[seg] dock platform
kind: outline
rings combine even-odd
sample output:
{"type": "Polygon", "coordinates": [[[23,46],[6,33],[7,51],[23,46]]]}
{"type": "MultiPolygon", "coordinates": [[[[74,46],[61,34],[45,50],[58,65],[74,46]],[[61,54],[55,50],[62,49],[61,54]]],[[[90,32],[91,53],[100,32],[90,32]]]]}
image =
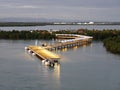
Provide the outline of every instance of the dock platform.
{"type": "Polygon", "coordinates": [[[75,46],[79,46],[88,44],[92,42],[93,37],[81,35],[71,34],[56,34],[57,38],[62,39],[67,39],[65,40],[61,40],[56,43],[55,43],[52,45],[48,45],[43,48],[45,48],[49,50],[54,50],[66,48],[71,48],[75,46]]]}
{"type": "Polygon", "coordinates": [[[35,55],[39,57],[40,59],[41,57],[42,62],[46,63],[45,62],[47,61],[46,65],[50,65],[51,67],[51,63],[53,66],[55,62],[56,63],[57,62],[58,64],[60,57],[60,56],[52,52],[51,52],[48,50],[42,47],[38,46],[29,46],[24,48],[27,50],[29,50],[27,51],[33,55],[35,55]]]}
{"type": "Polygon", "coordinates": [[[59,38],[67,38],[67,40],[63,40],[59,41],[58,42],[51,45],[47,45],[46,47],[46,45],[40,46],[29,46],[24,48],[33,55],[35,55],[41,58],[42,61],[45,65],[54,66],[54,65],[57,61],[58,64],[60,57],[60,56],[50,51],[50,50],[54,50],[66,48],[70,48],[76,46],[84,45],[92,42],[92,39],[93,37],[81,35],[71,34],[57,34],[56,36],[59,38]]]}

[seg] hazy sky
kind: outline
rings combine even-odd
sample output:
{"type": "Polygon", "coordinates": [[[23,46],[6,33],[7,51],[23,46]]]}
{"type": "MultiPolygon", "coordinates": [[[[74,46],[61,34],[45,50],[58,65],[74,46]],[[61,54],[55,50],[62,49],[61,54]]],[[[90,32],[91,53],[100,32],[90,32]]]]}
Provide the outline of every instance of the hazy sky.
{"type": "Polygon", "coordinates": [[[39,18],[56,19],[60,19],[83,20],[100,21],[120,21],[120,0],[0,0],[0,18],[13,17],[22,17],[39,18]]]}

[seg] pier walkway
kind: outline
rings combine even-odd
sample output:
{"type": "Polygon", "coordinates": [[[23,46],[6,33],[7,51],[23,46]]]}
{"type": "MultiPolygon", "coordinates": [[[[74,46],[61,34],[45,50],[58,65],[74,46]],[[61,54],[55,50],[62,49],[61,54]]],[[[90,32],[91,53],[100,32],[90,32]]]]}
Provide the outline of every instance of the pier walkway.
{"type": "Polygon", "coordinates": [[[81,35],[71,34],[56,34],[56,37],[62,39],[60,38],[68,39],[66,40],[61,40],[51,45],[47,45],[46,47],[46,45],[40,46],[31,46],[25,47],[26,50],[33,55],[35,55],[41,58],[42,61],[47,65],[54,66],[55,61],[56,62],[59,62],[60,56],[50,51],[51,50],[61,49],[66,48],[71,48],[71,47],[84,45],[92,42],[92,37],[88,36],[81,35]]]}
{"type": "Polygon", "coordinates": [[[65,40],[61,40],[56,43],[55,43],[52,45],[48,45],[45,47],[43,47],[49,50],[53,50],[65,48],[71,48],[71,47],[84,45],[92,42],[93,37],[81,35],[71,34],[56,34],[57,38],[62,39],[67,39],[65,40]],[[69,38],[69,39],[68,40],[68,38],[69,38]]]}
{"type": "Polygon", "coordinates": [[[28,51],[34,55],[37,55],[38,56],[43,60],[47,59],[52,60],[56,60],[60,59],[60,56],[45,49],[45,48],[38,46],[29,46],[25,49],[30,50],[28,51]]]}

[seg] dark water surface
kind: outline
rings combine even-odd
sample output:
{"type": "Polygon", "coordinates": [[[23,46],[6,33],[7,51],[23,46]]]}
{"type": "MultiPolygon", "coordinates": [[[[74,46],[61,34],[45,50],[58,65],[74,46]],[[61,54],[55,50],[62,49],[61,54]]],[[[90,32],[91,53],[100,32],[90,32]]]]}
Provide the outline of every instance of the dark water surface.
{"type": "Polygon", "coordinates": [[[35,41],[33,40],[24,41],[22,40],[0,40],[0,90],[120,90],[120,57],[119,55],[115,55],[107,52],[103,46],[102,42],[94,42],[90,45],[86,46],[81,46],[81,47],[67,50],[65,49],[61,51],[55,51],[62,57],[61,61],[61,65],[54,68],[50,68],[43,65],[39,59],[27,53],[24,49],[24,47],[30,45],[34,45],[35,41]]]}

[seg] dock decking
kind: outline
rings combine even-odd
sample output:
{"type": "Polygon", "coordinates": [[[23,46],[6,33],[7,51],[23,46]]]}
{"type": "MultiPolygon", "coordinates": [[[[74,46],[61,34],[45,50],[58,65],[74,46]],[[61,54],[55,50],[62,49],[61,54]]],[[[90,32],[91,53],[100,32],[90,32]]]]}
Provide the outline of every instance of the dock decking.
{"type": "Polygon", "coordinates": [[[34,55],[39,56],[43,61],[46,60],[45,63],[46,61],[48,66],[49,65],[51,66],[51,63],[53,67],[54,65],[54,64],[56,61],[57,63],[60,58],[60,56],[48,50],[53,50],[65,48],[70,48],[76,46],[84,45],[88,43],[91,43],[92,39],[92,37],[80,35],[72,34],[57,34],[56,36],[59,38],[66,38],[69,40],[62,40],[58,42],[53,44],[54,45],[48,45],[43,47],[41,46],[29,46],[24,48],[34,55]],[[49,62],[49,64],[48,63],[49,62]]]}
{"type": "Polygon", "coordinates": [[[92,42],[92,37],[88,36],[81,35],[71,34],[57,34],[56,36],[61,39],[62,38],[63,39],[64,38],[65,39],[66,37],[67,40],[62,40],[58,42],[53,44],[54,45],[49,45],[45,47],[43,47],[49,50],[53,50],[67,48],[71,48],[71,47],[84,45],[92,42]],[[71,37],[73,39],[70,39],[71,37]],[[69,38],[69,39],[68,39],[68,38],[69,38]]]}
{"type": "Polygon", "coordinates": [[[35,54],[43,59],[52,59],[56,60],[60,59],[60,56],[45,49],[45,48],[38,46],[29,46],[26,48],[32,52],[30,53],[35,53],[35,54]]]}

